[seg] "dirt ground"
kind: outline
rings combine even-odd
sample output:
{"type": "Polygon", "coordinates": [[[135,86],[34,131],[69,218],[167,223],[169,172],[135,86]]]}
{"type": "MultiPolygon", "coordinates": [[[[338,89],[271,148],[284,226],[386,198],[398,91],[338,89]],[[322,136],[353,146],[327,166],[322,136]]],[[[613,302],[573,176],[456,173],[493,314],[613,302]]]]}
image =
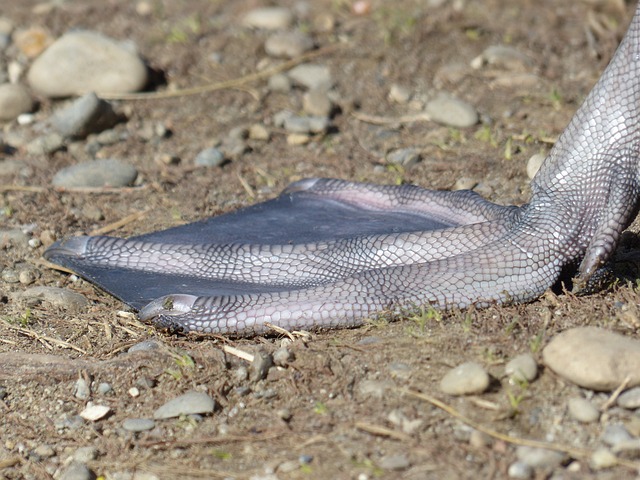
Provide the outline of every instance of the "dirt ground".
{"type": "MultiPolygon", "coordinates": [[[[197,336],[169,336],[118,312],[126,307],[84,281],[38,264],[43,250],[5,245],[0,252],[0,267],[17,268],[28,263],[38,275],[35,285],[64,286],[88,296],[91,306],[76,313],[44,304],[27,307],[11,297],[26,286],[0,282],[0,404],[0,478],[56,479],[78,447],[96,446],[97,456],[86,464],[103,478],[263,478],[506,478],[516,447],[502,438],[470,443],[471,429],[447,412],[402,391],[408,389],[432,394],[474,421],[504,434],[588,449],[596,448],[605,422],[630,419],[613,407],[598,424],[580,425],[566,417],[566,399],[579,394],[603,401],[607,395],[584,392],[542,368],[538,379],[528,385],[511,385],[504,376],[504,364],[517,354],[529,352],[539,359],[542,348],[553,335],[575,325],[597,325],[628,334],[638,330],[638,294],[630,285],[587,297],[549,294],[530,305],[448,313],[436,318],[407,318],[348,330],[315,332],[288,345],[296,360],[257,382],[238,374],[248,363],[221,350],[227,344],[250,353],[276,351],[284,340],[279,336],[238,340],[197,336]],[[123,419],[152,416],[155,409],[170,399],[193,388],[209,393],[218,402],[214,413],[201,419],[160,420],[152,431],[135,434],[122,430],[123,419]],[[449,368],[472,359],[486,366],[494,379],[490,391],[478,397],[449,397],[438,393],[438,382],[449,368]],[[87,404],[73,395],[77,378],[89,379],[93,388],[90,400],[112,408],[109,418],[62,429],[59,419],[78,414],[87,404]],[[154,339],[161,349],[126,355],[129,346],[154,339]],[[95,387],[106,381],[114,391],[102,396],[95,387]],[[398,467],[391,460],[398,456],[406,461],[398,467]]],[[[334,130],[304,146],[287,145],[286,133],[270,125],[273,114],[284,108],[300,111],[302,92],[268,93],[265,79],[232,89],[170,99],[115,102],[128,117],[126,139],[101,149],[97,156],[127,159],[141,172],[139,187],[108,193],[62,193],[49,188],[54,172],[77,161],[66,150],[47,157],[31,156],[20,150],[5,157],[26,161],[31,173],[1,178],[0,209],[5,227],[32,225],[35,238],[48,231],[58,238],[91,231],[146,209],[148,213],[111,234],[124,236],[142,233],[213,215],[275,196],[286,184],[305,177],[324,176],[380,183],[406,182],[446,190],[464,176],[479,182],[478,190],[495,202],[521,204],[528,200],[527,160],[536,152],[546,153],[606,65],[632,15],[633,5],[618,6],[618,2],[533,0],[507,1],[372,1],[369,14],[355,15],[348,0],[278,2],[299,12],[297,27],[311,34],[319,47],[341,45],[313,61],[328,65],[335,80],[340,111],[333,119],[334,130]],[[352,112],[391,117],[404,116],[412,106],[387,100],[393,83],[406,86],[418,100],[443,89],[476,106],[481,118],[479,125],[461,130],[426,122],[379,126],[357,120],[352,112]],[[218,169],[193,169],[194,156],[237,127],[265,123],[272,134],[270,141],[248,141],[251,150],[218,169]],[[511,45],[531,60],[522,72],[510,66],[468,66],[488,45],[511,45]],[[405,170],[384,164],[384,151],[411,146],[421,149],[423,161],[405,170]],[[162,124],[173,133],[157,143],[145,142],[135,132],[154,124],[162,124]],[[513,79],[518,72],[537,76],[532,84],[513,79]],[[182,159],[177,165],[163,163],[163,155],[182,159]],[[34,192],[5,186],[45,187],[34,192]]],[[[262,46],[268,33],[240,27],[241,15],[263,3],[253,0],[152,0],[149,16],[136,14],[136,2],[120,0],[53,3],[47,13],[33,13],[36,1],[4,2],[1,11],[19,27],[45,26],[55,38],[75,26],[96,30],[115,38],[133,40],[152,68],[163,73],[170,88],[181,88],[240,77],[279,62],[267,57],[262,46]],[[210,61],[213,52],[221,53],[221,63],[210,61]]],[[[536,469],[536,478],[618,478],[634,475],[626,466],[596,472],[576,453],[554,469],[536,469]]],[[[57,104],[42,98],[36,118],[46,120],[57,104]]],[[[9,124],[7,130],[32,129],[9,124]]]]}

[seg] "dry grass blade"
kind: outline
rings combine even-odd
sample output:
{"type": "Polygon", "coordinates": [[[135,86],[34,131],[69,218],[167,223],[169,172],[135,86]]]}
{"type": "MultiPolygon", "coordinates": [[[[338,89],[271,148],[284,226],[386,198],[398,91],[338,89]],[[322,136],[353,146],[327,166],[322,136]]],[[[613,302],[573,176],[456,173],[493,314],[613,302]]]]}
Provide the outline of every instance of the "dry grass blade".
{"type": "Polygon", "coordinates": [[[376,116],[358,112],[351,112],[353,117],[363,122],[378,125],[390,125],[410,123],[421,121],[431,121],[430,116],[425,112],[420,112],[415,114],[396,117],[376,116]]]}
{"type": "Polygon", "coordinates": [[[620,395],[627,387],[631,381],[631,377],[627,376],[611,395],[607,401],[603,404],[600,410],[604,412],[610,408],[616,401],[620,395]]]}
{"type": "Polygon", "coordinates": [[[39,193],[43,193],[49,191],[49,188],[44,187],[32,186],[8,185],[0,185],[0,192],[8,192],[15,191],[20,192],[39,193]]]}
{"type": "MultiPolygon", "coordinates": [[[[575,447],[568,445],[523,438],[514,437],[497,431],[483,425],[465,416],[451,406],[427,394],[407,389],[402,389],[398,388],[396,391],[402,394],[414,397],[427,402],[446,412],[450,415],[475,429],[492,437],[510,444],[552,450],[565,453],[575,458],[584,458],[588,459],[595,453],[590,449],[575,447]]],[[[621,458],[616,458],[617,464],[623,466],[636,470],[640,470],[640,463],[621,458]]]]}
{"type": "MultiPolygon", "coordinates": [[[[6,327],[21,334],[25,335],[38,341],[42,343],[46,346],[48,342],[49,343],[59,346],[59,347],[71,349],[83,354],[87,354],[87,352],[81,348],[77,346],[66,341],[42,335],[30,329],[13,325],[3,318],[0,321],[5,324],[6,327]]],[[[50,349],[52,347],[48,347],[50,349]]]]}
{"type": "Polygon", "coordinates": [[[254,355],[226,344],[223,348],[224,352],[242,359],[250,363],[254,361],[254,355]]]}
{"type": "Polygon", "coordinates": [[[89,235],[102,235],[113,231],[122,228],[122,227],[139,219],[148,213],[152,209],[148,208],[147,209],[131,214],[117,221],[104,226],[98,229],[93,230],[89,235]]]}
{"type": "Polygon", "coordinates": [[[287,336],[290,340],[294,341],[295,339],[294,335],[292,333],[285,329],[279,326],[272,324],[268,322],[265,322],[264,325],[269,328],[273,330],[277,333],[287,336]]]}
{"type": "Polygon", "coordinates": [[[150,100],[174,98],[193,95],[226,89],[236,89],[245,84],[255,81],[268,78],[276,74],[290,69],[299,64],[314,58],[322,56],[332,52],[342,47],[342,44],[335,44],[311,52],[300,56],[276,66],[267,69],[230,80],[212,83],[180,90],[175,90],[158,92],[123,94],[100,94],[101,98],[108,100],[150,100]]]}
{"type": "Polygon", "coordinates": [[[356,428],[365,432],[373,435],[387,437],[402,441],[412,441],[411,437],[403,433],[378,425],[368,423],[364,422],[356,422],[355,425],[356,428]]]}

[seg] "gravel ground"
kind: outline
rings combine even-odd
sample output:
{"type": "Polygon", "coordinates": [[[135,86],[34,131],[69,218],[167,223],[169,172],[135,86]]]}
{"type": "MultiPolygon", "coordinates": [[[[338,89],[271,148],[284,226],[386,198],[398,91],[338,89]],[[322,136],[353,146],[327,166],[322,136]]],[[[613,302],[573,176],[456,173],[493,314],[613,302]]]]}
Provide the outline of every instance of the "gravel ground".
{"type": "MultiPolygon", "coordinates": [[[[388,184],[408,182],[431,188],[472,188],[497,203],[524,203],[529,198],[528,172],[538,155],[546,153],[605,66],[630,20],[633,7],[614,0],[592,2],[431,0],[279,2],[282,10],[255,11],[264,4],[253,1],[99,1],[38,3],[28,0],[3,4],[0,37],[3,82],[16,78],[29,95],[10,93],[29,114],[7,121],[0,135],[0,479],[341,478],[618,478],[637,474],[640,451],[640,402],[630,389],[621,400],[563,379],[543,365],[542,350],[557,334],[574,326],[598,326],[633,338],[639,326],[637,285],[623,281],[612,291],[584,297],[550,293],[528,305],[378,320],[356,329],[238,340],[199,335],[169,336],[137,321],[119,302],[85,282],[42,264],[42,251],[57,238],[107,229],[116,236],[139,234],[217,214],[273,197],[290,182],[317,175],[388,184]],[[43,48],[78,27],[135,46],[151,70],[148,97],[127,100],[125,94],[101,95],[109,104],[88,98],[53,99],[28,74],[43,48]],[[234,80],[229,86],[187,96],[179,90],[234,80]],[[523,438],[554,444],[553,450],[522,444],[523,438]],[[104,123],[95,122],[91,108],[100,110],[104,123]],[[164,99],[152,92],[176,92],[164,99]]],[[[106,77],[102,48],[94,49],[75,77],[94,69],[106,77]]],[[[635,233],[625,236],[626,248],[639,244],[635,233]]]]}

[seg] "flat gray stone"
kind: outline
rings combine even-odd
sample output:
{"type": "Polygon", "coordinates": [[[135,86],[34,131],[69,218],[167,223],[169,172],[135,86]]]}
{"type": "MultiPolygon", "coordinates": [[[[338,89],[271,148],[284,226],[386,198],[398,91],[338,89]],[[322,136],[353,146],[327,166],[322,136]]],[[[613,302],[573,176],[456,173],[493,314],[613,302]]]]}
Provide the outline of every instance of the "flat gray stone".
{"type": "Polygon", "coordinates": [[[196,166],[205,167],[216,167],[220,166],[224,163],[225,159],[224,153],[220,149],[213,147],[207,148],[199,152],[196,157],[194,162],[196,166]]]}
{"type": "Polygon", "coordinates": [[[516,455],[519,460],[532,467],[555,467],[561,464],[565,460],[566,456],[565,454],[557,451],[540,448],[525,446],[519,446],[516,450],[516,455]]]}
{"type": "Polygon", "coordinates": [[[329,125],[329,121],[327,117],[311,116],[297,116],[293,115],[284,119],[284,127],[288,132],[295,133],[320,133],[326,131],[329,125]]]}
{"type": "Polygon", "coordinates": [[[608,391],[616,388],[629,377],[629,387],[640,386],[640,341],[598,327],[578,327],[563,332],[556,336],[543,350],[543,359],[545,364],[560,376],[579,386],[599,391],[608,391]]]}
{"type": "Polygon", "coordinates": [[[618,406],[628,409],[636,409],[640,408],[640,387],[636,387],[628,390],[623,393],[618,397],[617,402],[618,406]]]}
{"type": "Polygon", "coordinates": [[[64,288],[41,286],[38,286],[29,288],[22,292],[15,294],[16,299],[23,301],[32,301],[34,300],[46,302],[54,306],[60,307],[72,310],[79,310],[85,308],[89,303],[86,297],[81,294],[64,288]]]}
{"type": "Polygon", "coordinates": [[[247,27],[254,28],[260,28],[270,30],[284,29],[289,27],[293,23],[294,17],[292,12],[288,9],[284,7],[264,7],[251,10],[242,18],[242,24],[247,27]]]}
{"type": "Polygon", "coordinates": [[[122,187],[132,185],[137,177],[137,170],[130,164],[114,159],[100,159],[81,163],[64,168],[56,173],[52,182],[55,187],[73,188],[74,187],[122,187]]]}
{"type": "Polygon", "coordinates": [[[212,413],[215,407],[215,400],[208,395],[202,392],[191,391],[171,400],[160,407],[155,411],[153,416],[156,420],[161,419],[165,419],[178,417],[182,415],[201,414],[212,413]]]}
{"type": "Polygon", "coordinates": [[[464,101],[447,94],[440,94],[428,102],[425,108],[426,112],[432,121],[448,126],[459,128],[469,127],[475,125],[479,120],[477,112],[474,107],[464,101]]]}
{"type": "Polygon", "coordinates": [[[292,81],[297,84],[305,87],[311,90],[328,90],[333,86],[333,82],[330,70],[327,66],[307,63],[298,65],[289,71],[287,74],[292,81]]]}
{"type": "Polygon", "coordinates": [[[3,83],[5,84],[0,84],[0,121],[7,121],[15,119],[21,114],[29,112],[33,109],[33,101],[29,93],[25,87],[19,84],[3,83]]]}
{"type": "Polygon", "coordinates": [[[310,36],[298,31],[286,32],[277,33],[269,37],[265,43],[265,52],[272,57],[276,57],[293,58],[301,55],[314,47],[314,43],[310,36]]]}
{"type": "Polygon", "coordinates": [[[83,463],[72,462],[62,473],[58,478],[61,480],[92,480],[96,479],[95,473],[90,470],[88,466],[83,463]]]}
{"type": "Polygon", "coordinates": [[[114,111],[110,103],[97,97],[95,93],[89,93],[72,102],[71,104],[55,113],[51,120],[53,126],[63,137],[83,138],[92,133],[97,133],[110,128],[117,124],[120,119],[119,115],[114,111]]]}
{"type": "Polygon", "coordinates": [[[461,395],[482,393],[488,388],[490,381],[489,375],[481,365],[475,362],[466,362],[450,370],[442,379],[440,383],[440,390],[444,393],[452,395],[461,395]]]}
{"type": "Polygon", "coordinates": [[[568,411],[570,416],[577,421],[584,423],[592,423],[598,420],[600,416],[599,410],[587,399],[579,397],[569,399],[568,404],[568,411]]]}
{"type": "Polygon", "coordinates": [[[538,371],[537,363],[531,354],[526,353],[517,356],[510,360],[505,367],[505,374],[514,381],[519,382],[525,381],[530,382],[536,378],[538,371]]]}
{"type": "Polygon", "coordinates": [[[31,87],[42,95],[53,98],[84,94],[89,92],[102,93],[125,93],[138,91],[144,87],[147,82],[147,68],[135,51],[112,39],[92,31],[74,31],[66,34],[57,40],[34,61],[27,75],[27,79],[31,87]]]}
{"type": "Polygon", "coordinates": [[[140,432],[150,430],[155,428],[155,422],[153,419],[141,418],[130,418],[123,421],[122,425],[123,429],[132,432],[140,432]]]}

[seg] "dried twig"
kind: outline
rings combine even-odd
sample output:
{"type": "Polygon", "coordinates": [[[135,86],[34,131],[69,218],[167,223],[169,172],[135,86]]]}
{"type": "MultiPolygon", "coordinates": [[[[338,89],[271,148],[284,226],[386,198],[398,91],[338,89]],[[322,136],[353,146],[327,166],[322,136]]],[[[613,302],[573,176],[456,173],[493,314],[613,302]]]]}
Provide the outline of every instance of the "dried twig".
{"type": "Polygon", "coordinates": [[[627,387],[631,381],[631,377],[627,376],[611,395],[607,401],[603,404],[600,410],[604,412],[610,408],[616,401],[620,395],[627,387]]]}
{"type": "Polygon", "coordinates": [[[358,429],[373,435],[387,437],[402,441],[412,441],[411,437],[401,432],[396,431],[379,425],[372,424],[364,422],[356,422],[354,426],[358,429]]]}
{"type": "Polygon", "coordinates": [[[264,325],[269,328],[282,335],[283,335],[287,336],[290,340],[294,341],[295,339],[294,335],[292,333],[285,329],[281,327],[265,321],[264,325]]]}
{"type": "Polygon", "coordinates": [[[248,361],[246,362],[252,363],[254,359],[254,355],[229,345],[224,345],[223,350],[224,352],[242,359],[248,361]]]}
{"type": "Polygon", "coordinates": [[[420,121],[431,121],[431,117],[425,112],[420,112],[415,114],[399,116],[400,117],[392,117],[371,115],[359,112],[352,112],[351,115],[355,118],[363,122],[378,125],[392,125],[417,122],[420,121]]]}
{"type": "Polygon", "coordinates": [[[42,335],[30,329],[25,328],[16,326],[11,324],[1,317],[0,320],[4,323],[6,327],[17,332],[27,336],[43,343],[47,348],[52,349],[52,347],[46,344],[49,342],[63,348],[67,348],[72,349],[79,352],[83,354],[87,354],[87,352],[79,347],[63,340],[58,339],[42,335]]]}
{"type": "Polygon", "coordinates": [[[111,94],[101,94],[100,97],[107,100],[152,100],[172,98],[194,95],[225,89],[236,89],[245,84],[270,77],[276,74],[290,69],[299,64],[314,58],[328,54],[342,47],[344,44],[335,44],[305,54],[276,66],[257,72],[233,79],[177,90],[171,90],[159,92],[136,93],[126,94],[117,93],[111,94]]]}
{"type": "Polygon", "coordinates": [[[93,230],[89,235],[102,235],[111,232],[137,220],[147,214],[152,209],[148,208],[147,209],[137,212],[131,214],[115,222],[113,222],[100,228],[93,230]]]}

